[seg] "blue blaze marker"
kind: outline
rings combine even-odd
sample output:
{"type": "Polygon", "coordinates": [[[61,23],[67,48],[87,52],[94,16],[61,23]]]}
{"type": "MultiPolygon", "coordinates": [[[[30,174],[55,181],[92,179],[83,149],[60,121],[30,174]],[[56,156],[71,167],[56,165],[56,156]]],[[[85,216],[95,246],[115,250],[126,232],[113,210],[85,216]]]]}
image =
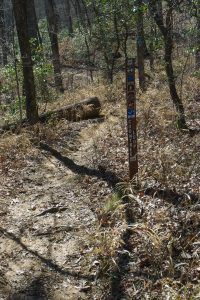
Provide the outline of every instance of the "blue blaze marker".
{"type": "Polygon", "coordinates": [[[128,82],[130,82],[134,81],[134,76],[131,74],[129,74],[128,77],[128,82]]]}
{"type": "Polygon", "coordinates": [[[128,108],[127,112],[129,120],[130,118],[134,118],[136,115],[135,110],[131,108],[128,108]]]}

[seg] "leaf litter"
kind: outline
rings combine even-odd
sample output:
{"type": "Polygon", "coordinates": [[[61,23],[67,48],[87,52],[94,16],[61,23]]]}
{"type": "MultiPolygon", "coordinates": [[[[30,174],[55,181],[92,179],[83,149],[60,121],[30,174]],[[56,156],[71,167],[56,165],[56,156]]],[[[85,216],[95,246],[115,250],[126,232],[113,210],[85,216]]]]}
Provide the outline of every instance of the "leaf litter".
{"type": "MultiPolygon", "coordinates": [[[[121,86],[113,85],[108,91],[113,95],[109,99],[103,96],[104,112],[104,123],[90,120],[73,123],[62,120],[25,131],[18,135],[9,135],[2,138],[0,143],[1,153],[0,226],[0,254],[1,265],[0,298],[11,299],[26,297],[32,299],[71,299],[199,299],[200,288],[199,263],[200,248],[199,231],[199,182],[200,178],[199,157],[199,134],[192,135],[188,132],[179,132],[176,127],[175,117],[163,86],[162,95],[152,88],[140,97],[138,108],[139,181],[136,186],[129,184],[127,176],[127,144],[124,93],[121,86]],[[57,151],[52,152],[43,150],[39,146],[41,141],[57,151]],[[126,215],[127,208],[132,212],[132,221],[127,224],[126,215]],[[114,188],[117,181],[121,183],[121,190],[114,188]],[[123,195],[129,198],[128,204],[123,201],[123,195]],[[119,298],[113,298],[115,288],[119,298]],[[60,159],[52,153],[61,153],[60,159]],[[113,114],[113,104],[116,109],[113,114]]],[[[95,89],[100,95],[106,95],[107,86],[95,89]]],[[[194,112],[199,110],[199,103],[194,103],[197,108],[191,107],[194,112]]],[[[187,112],[190,117],[190,105],[187,112]]]]}

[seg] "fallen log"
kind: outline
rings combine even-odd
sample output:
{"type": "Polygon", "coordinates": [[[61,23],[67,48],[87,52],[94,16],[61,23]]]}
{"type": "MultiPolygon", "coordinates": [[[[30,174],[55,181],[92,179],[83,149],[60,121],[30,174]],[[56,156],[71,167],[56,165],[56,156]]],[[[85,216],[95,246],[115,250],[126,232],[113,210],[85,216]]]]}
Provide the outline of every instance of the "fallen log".
{"type": "Polygon", "coordinates": [[[61,119],[59,118],[64,118],[70,121],[77,121],[91,118],[98,117],[101,109],[101,104],[98,98],[96,97],[92,97],[87,99],[81,101],[81,102],[69,105],[66,106],[56,110],[44,113],[39,116],[39,121],[41,122],[45,122],[50,118],[56,118],[61,119]]]}
{"type": "MultiPolygon", "coordinates": [[[[46,112],[39,115],[39,122],[44,123],[53,118],[54,119],[66,119],[70,121],[78,121],[97,117],[99,116],[101,109],[101,104],[98,98],[96,97],[91,97],[74,104],[71,104],[55,110],[46,112]]],[[[7,130],[15,131],[20,127],[25,127],[29,125],[29,124],[26,118],[24,118],[21,123],[19,122],[14,123],[5,125],[0,128],[0,132],[9,131],[7,130]]]]}

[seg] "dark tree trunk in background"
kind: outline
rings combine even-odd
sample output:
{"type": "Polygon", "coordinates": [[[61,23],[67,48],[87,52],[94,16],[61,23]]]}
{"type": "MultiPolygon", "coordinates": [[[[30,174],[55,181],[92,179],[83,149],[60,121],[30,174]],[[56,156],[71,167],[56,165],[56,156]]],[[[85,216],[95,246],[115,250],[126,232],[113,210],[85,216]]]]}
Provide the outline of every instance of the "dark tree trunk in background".
{"type": "Polygon", "coordinates": [[[163,36],[164,42],[164,47],[165,53],[164,57],[165,61],[165,66],[171,98],[178,114],[178,124],[179,128],[187,128],[185,117],[184,107],[182,101],[177,92],[174,74],[173,66],[172,62],[173,44],[173,31],[172,33],[173,25],[173,10],[174,6],[172,0],[168,0],[167,2],[166,19],[166,24],[164,24],[164,21],[163,16],[160,15],[157,5],[156,0],[150,0],[149,2],[149,6],[152,16],[154,19],[163,36]]]}
{"type": "Polygon", "coordinates": [[[73,34],[73,25],[71,13],[71,5],[70,0],[65,0],[66,13],[67,19],[67,26],[69,35],[72,36],[73,34]]]}
{"type": "Polygon", "coordinates": [[[36,13],[34,0],[26,0],[27,16],[28,25],[28,29],[29,39],[34,39],[34,43],[33,44],[34,48],[38,46],[41,42],[41,40],[39,32],[38,23],[36,13]]]}
{"type": "Polygon", "coordinates": [[[164,22],[163,17],[163,7],[162,0],[157,0],[157,9],[160,19],[161,17],[162,22],[164,22]]]}
{"type": "Polygon", "coordinates": [[[81,22],[83,26],[85,22],[84,21],[84,16],[83,9],[81,7],[80,1],[79,0],[75,0],[75,6],[76,14],[79,16],[80,20],[80,24],[81,22]]]}
{"type": "Polygon", "coordinates": [[[56,89],[62,92],[64,91],[63,86],[61,72],[60,57],[59,53],[58,36],[57,38],[58,33],[58,29],[55,11],[55,5],[54,0],[45,0],[46,17],[47,17],[48,28],[51,45],[52,53],[52,60],[53,64],[54,72],[55,83],[56,89]]]}
{"type": "Polygon", "coordinates": [[[14,16],[13,12],[12,5],[11,1],[6,0],[6,3],[5,0],[4,1],[5,6],[4,4],[5,11],[4,9],[5,24],[6,38],[7,56],[12,55],[12,51],[13,45],[12,47],[13,41],[13,29],[15,25],[14,24],[14,16]]]}
{"type": "Polygon", "coordinates": [[[35,124],[38,120],[38,112],[36,100],[35,84],[34,82],[33,65],[31,55],[31,50],[29,40],[28,28],[27,23],[27,19],[26,0],[12,0],[15,19],[21,55],[23,70],[24,84],[26,100],[26,113],[28,121],[32,124],[35,124]]]}
{"type": "Polygon", "coordinates": [[[144,35],[143,16],[143,1],[141,0],[137,0],[137,55],[138,65],[139,79],[139,83],[141,90],[145,91],[145,70],[144,61],[146,55],[147,57],[147,49],[145,40],[144,35]]]}
{"type": "Polygon", "coordinates": [[[87,25],[90,29],[91,25],[91,20],[90,11],[89,13],[87,2],[86,4],[85,0],[81,0],[81,4],[82,2],[83,9],[87,23],[87,25]]]}
{"type": "Polygon", "coordinates": [[[197,32],[196,37],[196,45],[195,60],[195,64],[196,70],[199,70],[200,68],[200,0],[197,0],[196,3],[196,28],[197,32]]]}
{"type": "Polygon", "coordinates": [[[4,0],[0,0],[0,37],[2,52],[2,61],[4,66],[8,63],[7,56],[7,52],[8,50],[6,45],[7,41],[6,37],[5,24],[4,7],[4,0]]]}
{"type": "Polygon", "coordinates": [[[151,37],[149,45],[149,55],[150,67],[151,71],[154,71],[154,44],[153,40],[155,35],[154,28],[154,21],[151,17],[151,23],[150,27],[151,25],[150,33],[151,37]]]}

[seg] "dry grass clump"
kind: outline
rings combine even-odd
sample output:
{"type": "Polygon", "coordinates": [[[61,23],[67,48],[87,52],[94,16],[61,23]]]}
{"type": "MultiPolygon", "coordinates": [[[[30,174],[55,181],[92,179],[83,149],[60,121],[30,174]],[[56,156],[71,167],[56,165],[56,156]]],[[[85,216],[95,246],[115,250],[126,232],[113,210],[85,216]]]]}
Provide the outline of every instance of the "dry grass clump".
{"type": "Polygon", "coordinates": [[[100,168],[108,171],[112,171],[116,173],[120,177],[123,175],[123,169],[126,173],[126,166],[127,154],[125,134],[124,127],[124,123],[123,121],[111,116],[112,117],[108,117],[108,122],[104,123],[97,127],[95,125],[90,132],[90,143],[87,143],[87,155],[86,160],[91,167],[100,168]]]}
{"type": "Polygon", "coordinates": [[[90,237],[90,248],[91,250],[88,254],[87,260],[90,267],[90,270],[97,280],[97,279],[106,284],[106,286],[109,285],[109,278],[119,270],[118,260],[118,256],[121,251],[123,251],[124,244],[124,240],[123,236],[127,229],[127,226],[125,220],[125,212],[126,206],[123,202],[121,197],[118,193],[114,193],[114,194],[107,198],[106,200],[99,204],[99,206],[96,210],[97,219],[98,219],[97,225],[96,234],[90,237]]]}
{"type": "Polygon", "coordinates": [[[83,87],[77,88],[73,90],[66,90],[62,96],[58,97],[58,99],[57,100],[53,102],[47,103],[47,111],[52,111],[50,110],[58,109],[62,107],[67,105],[76,103],[87,98],[94,96],[100,96],[99,98],[102,102],[102,92],[104,88],[104,86],[100,84],[88,84],[83,87]]]}
{"type": "Polygon", "coordinates": [[[124,216],[124,211],[125,213],[126,206],[123,202],[122,196],[117,193],[115,193],[112,195],[106,200],[104,205],[100,211],[97,215],[99,221],[100,227],[111,227],[109,228],[121,226],[121,220],[123,220],[124,216]]]}
{"type": "Polygon", "coordinates": [[[31,151],[32,145],[30,141],[30,137],[28,133],[25,132],[19,135],[11,135],[7,134],[5,135],[0,138],[0,169],[3,173],[7,173],[10,169],[15,169],[19,168],[24,165],[26,158],[27,160],[28,151],[31,151]]]}
{"type": "Polygon", "coordinates": [[[38,157],[39,151],[39,143],[43,142],[47,143],[51,145],[57,141],[63,135],[63,131],[68,127],[68,121],[63,120],[59,121],[52,119],[51,118],[47,124],[38,124],[32,127],[19,129],[16,134],[8,132],[1,136],[0,141],[0,161],[1,171],[5,173],[9,172],[11,170],[17,169],[25,166],[28,160],[33,160],[38,157]]]}
{"type": "Polygon", "coordinates": [[[120,83],[110,85],[106,84],[101,81],[100,82],[83,84],[85,85],[73,89],[69,89],[65,91],[64,95],[60,96],[56,101],[47,103],[47,105],[46,110],[49,111],[63,107],[69,104],[73,104],[81,101],[85,99],[90,97],[95,96],[99,98],[101,102],[103,110],[102,114],[114,113],[118,110],[118,106],[121,101],[124,101],[124,92],[123,87],[121,81],[118,82],[120,83]],[[110,106],[113,105],[113,107],[110,106]]]}
{"type": "Polygon", "coordinates": [[[65,37],[65,39],[60,43],[59,47],[60,51],[60,55],[61,63],[65,65],[68,64],[68,65],[73,64],[74,64],[74,60],[75,52],[74,47],[72,41],[69,37],[65,37]]]}
{"type": "Polygon", "coordinates": [[[125,208],[117,195],[113,195],[113,196],[109,198],[102,209],[98,214],[98,222],[99,226],[96,232],[95,236],[91,236],[90,242],[92,249],[91,253],[88,256],[89,265],[91,266],[91,269],[96,278],[103,282],[107,285],[109,285],[109,279],[113,274],[119,270],[118,261],[118,256],[121,251],[123,251],[124,243],[123,236],[127,228],[127,226],[124,221],[124,214],[125,208]]]}
{"type": "MultiPolygon", "coordinates": [[[[199,219],[199,180],[200,176],[199,159],[199,134],[191,135],[188,131],[183,132],[179,131],[176,124],[177,116],[170,99],[168,90],[162,83],[159,91],[151,86],[146,93],[140,96],[138,103],[138,131],[139,169],[139,191],[128,191],[135,223],[129,227],[132,232],[129,243],[130,253],[129,271],[123,278],[121,285],[127,299],[200,299],[199,264],[199,230],[200,226],[199,219]],[[154,188],[154,192],[149,196],[145,195],[145,191],[149,188],[154,188]]],[[[92,133],[95,147],[90,147],[91,156],[95,154],[94,165],[102,164],[107,168],[114,171],[125,180],[127,175],[127,149],[125,100],[122,95],[116,105],[116,110],[113,116],[112,104],[107,102],[107,115],[106,124],[95,129],[92,133]]],[[[184,100],[188,124],[198,124],[199,103],[195,99],[196,92],[192,84],[187,87],[183,84],[183,90],[190,94],[190,101],[186,102],[186,96],[184,93],[184,100]],[[189,118],[194,110],[195,117],[189,118]]],[[[106,222],[113,228],[112,217],[106,222]]],[[[112,257],[108,249],[105,251],[112,257]]],[[[123,95],[123,89],[120,94],[123,95]]]]}
{"type": "MultiPolygon", "coordinates": [[[[188,132],[180,132],[176,126],[176,114],[169,98],[168,91],[165,87],[159,91],[150,88],[147,93],[142,95],[138,104],[139,118],[138,128],[139,146],[139,155],[141,175],[143,179],[147,177],[147,181],[153,181],[162,187],[174,189],[187,192],[198,192],[198,178],[200,170],[198,162],[199,160],[199,134],[191,136],[188,132]]],[[[185,103],[188,123],[191,124],[190,114],[191,104],[185,103]]],[[[193,98],[193,102],[192,110],[200,111],[199,105],[193,98]]],[[[199,121],[198,120],[197,112],[195,122],[199,121]]],[[[191,89],[191,94],[194,92],[191,89]]],[[[188,89],[193,87],[189,86],[188,89]]]]}
{"type": "MultiPolygon", "coordinates": [[[[140,173],[140,177],[142,186],[147,187],[153,183],[162,188],[172,189],[182,192],[191,192],[198,193],[198,175],[200,171],[198,162],[199,158],[199,135],[190,136],[188,132],[181,132],[177,129],[176,122],[176,113],[169,98],[168,90],[164,87],[161,91],[149,88],[148,92],[140,97],[138,101],[138,146],[140,173]]],[[[122,87],[115,88],[119,93],[119,101],[116,102],[115,109],[113,107],[112,102],[106,101],[104,105],[104,110],[106,113],[106,123],[99,126],[94,125],[91,129],[90,134],[91,143],[88,144],[88,152],[87,159],[90,166],[97,167],[100,165],[108,170],[112,170],[117,173],[122,180],[126,179],[127,173],[127,144],[125,98],[122,87]]],[[[186,107],[186,113],[191,108],[186,107]]]]}
{"type": "Polygon", "coordinates": [[[95,262],[96,268],[96,274],[97,278],[100,278],[104,280],[110,276],[118,267],[117,263],[118,253],[122,248],[123,242],[122,236],[123,230],[122,226],[118,228],[116,227],[112,228],[110,228],[102,230],[97,231],[92,242],[93,246],[92,257],[93,262],[95,262]]]}
{"type": "Polygon", "coordinates": [[[200,287],[199,276],[200,267],[199,260],[200,251],[199,246],[199,233],[200,223],[198,211],[193,211],[194,206],[185,201],[182,205],[173,205],[157,198],[152,198],[148,196],[144,196],[140,198],[143,203],[143,214],[137,218],[136,223],[130,226],[132,233],[129,243],[129,248],[132,248],[128,275],[124,277],[122,285],[127,291],[127,296],[134,297],[134,299],[190,299],[199,299],[199,291],[200,287]]]}

